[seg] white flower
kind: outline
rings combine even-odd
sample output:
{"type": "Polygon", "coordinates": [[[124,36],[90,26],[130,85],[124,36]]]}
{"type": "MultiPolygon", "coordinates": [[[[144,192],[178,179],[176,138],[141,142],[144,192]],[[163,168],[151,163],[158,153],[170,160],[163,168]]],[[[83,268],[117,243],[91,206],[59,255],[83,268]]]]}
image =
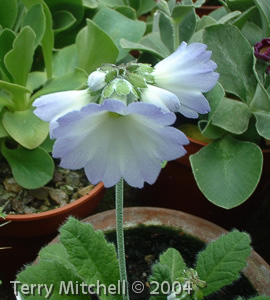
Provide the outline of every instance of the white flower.
{"type": "Polygon", "coordinates": [[[142,89],[141,94],[141,95],[143,102],[150,103],[154,104],[162,108],[163,111],[169,111],[176,112],[179,110],[180,106],[180,102],[177,96],[174,94],[166,90],[152,85],[148,85],[148,88],[144,89],[142,89]]]}
{"type": "Polygon", "coordinates": [[[203,114],[210,111],[209,103],[202,93],[206,92],[212,89],[217,82],[219,75],[214,71],[218,66],[210,59],[212,52],[210,51],[206,51],[207,46],[200,43],[193,43],[189,45],[183,41],[176,51],[169,56],[158,63],[154,68],[153,74],[155,79],[155,85],[158,87],[169,91],[177,96],[180,102],[180,107],[178,111],[188,118],[198,118],[198,113],[203,114]]]}
{"type": "Polygon", "coordinates": [[[107,74],[102,71],[98,70],[91,73],[88,78],[88,85],[92,91],[97,91],[103,88],[106,84],[105,78],[107,74]]]}
{"type": "Polygon", "coordinates": [[[54,93],[42,96],[38,98],[33,102],[33,106],[36,107],[34,112],[38,117],[44,121],[50,122],[50,132],[51,138],[54,138],[52,134],[53,129],[58,126],[57,119],[62,116],[71,111],[78,110],[80,109],[91,101],[91,97],[89,93],[88,89],[84,90],[74,91],[67,91],[54,93]]]}
{"type": "Polygon", "coordinates": [[[185,154],[186,150],[182,147],[189,142],[186,137],[181,131],[169,126],[175,122],[175,114],[168,112],[162,112],[160,108],[151,104],[140,102],[136,102],[126,106],[123,102],[112,99],[107,99],[101,104],[90,103],[84,107],[79,111],[74,111],[67,114],[58,119],[58,127],[53,130],[53,135],[56,139],[53,151],[53,157],[61,159],[61,166],[65,168],[74,169],[84,168],[89,181],[96,184],[102,180],[106,188],[115,185],[122,177],[129,185],[142,188],[145,182],[151,184],[155,182],[161,169],[161,163],[165,160],[167,161],[175,159],[185,154]]]}

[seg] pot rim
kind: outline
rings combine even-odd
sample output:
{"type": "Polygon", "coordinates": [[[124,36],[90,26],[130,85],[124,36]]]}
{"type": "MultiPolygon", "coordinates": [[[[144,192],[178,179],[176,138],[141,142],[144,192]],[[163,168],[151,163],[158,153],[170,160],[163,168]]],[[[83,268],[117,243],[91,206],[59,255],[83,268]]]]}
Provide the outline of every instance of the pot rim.
{"type": "MultiPolygon", "coordinates": [[[[14,215],[10,214],[4,219],[3,218],[3,222],[12,221],[30,221],[38,219],[42,219],[65,213],[69,211],[87,201],[91,198],[97,195],[100,191],[104,189],[104,186],[102,182],[101,182],[94,186],[94,187],[89,193],[66,205],[65,206],[56,208],[45,212],[41,212],[30,214],[21,214],[23,215],[15,214],[14,215]]],[[[1,219],[0,224],[2,221],[1,219]]]]}

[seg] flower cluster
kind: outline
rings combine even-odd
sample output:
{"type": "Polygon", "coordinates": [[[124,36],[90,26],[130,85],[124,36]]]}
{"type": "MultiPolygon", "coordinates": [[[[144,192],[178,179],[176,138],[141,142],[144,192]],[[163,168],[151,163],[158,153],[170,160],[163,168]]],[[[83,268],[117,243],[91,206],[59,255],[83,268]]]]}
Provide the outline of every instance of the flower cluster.
{"type": "Polygon", "coordinates": [[[88,76],[88,89],[77,91],[65,91],[42,96],[32,104],[36,107],[35,113],[39,118],[50,123],[50,137],[56,140],[53,151],[53,157],[61,159],[61,166],[65,168],[74,169],[84,168],[87,176],[94,185],[103,180],[105,187],[113,186],[123,177],[129,185],[136,187],[143,187],[145,181],[150,184],[155,182],[161,169],[162,162],[175,159],[186,154],[183,146],[188,143],[186,136],[180,131],[171,126],[176,120],[175,112],[181,112],[185,117],[197,118],[199,114],[207,113],[210,109],[208,102],[203,94],[213,88],[218,79],[218,74],[214,71],[217,65],[210,60],[211,52],[206,50],[206,45],[199,43],[187,45],[184,41],[173,54],[158,63],[155,67],[145,64],[134,62],[119,66],[111,65],[104,65],[88,76]]]}

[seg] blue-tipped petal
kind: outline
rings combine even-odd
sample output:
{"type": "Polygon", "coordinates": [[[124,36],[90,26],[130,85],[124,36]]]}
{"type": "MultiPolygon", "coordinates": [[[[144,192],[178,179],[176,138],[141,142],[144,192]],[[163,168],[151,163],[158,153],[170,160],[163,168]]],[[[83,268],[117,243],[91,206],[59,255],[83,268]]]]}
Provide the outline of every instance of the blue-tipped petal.
{"type": "Polygon", "coordinates": [[[211,51],[206,51],[206,45],[199,43],[193,43],[189,45],[183,41],[176,51],[168,57],[158,63],[155,67],[153,73],[155,80],[155,86],[168,90],[177,96],[180,102],[180,106],[178,110],[186,116],[194,118],[198,116],[198,113],[207,113],[210,109],[208,102],[202,93],[209,91],[214,87],[218,80],[219,74],[213,71],[218,67],[210,58],[211,56],[211,51]]]}
{"type": "Polygon", "coordinates": [[[177,112],[180,107],[180,102],[177,96],[174,94],[166,90],[152,85],[148,85],[147,88],[143,89],[141,93],[141,100],[144,102],[153,104],[162,108],[163,111],[168,111],[177,112]]]}
{"type": "Polygon", "coordinates": [[[129,185],[141,188],[145,182],[150,184],[154,183],[158,176],[161,169],[161,163],[165,160],[169,161],[177,158],[185,154],[185,150],[182,146],[188,143],[186,136],[180,131],[170,126],[175,120],[175,115],[169,112],[165,113],[159,108],[151,104],[139,102],[133,103],[128,106],[121,102],[116,100],[109,99],[104,101],[102,105],[92,104],[88,104],[79,111],[69,113],[62,117],[58,121],[58,126],[53,133],[56,138],[53,151],[53,156],[61,159],[61,166],[72,169],[84,167],[88,179],[94,184],[103,181],[106,188],[114,185],[123,177],[129,185]]]}

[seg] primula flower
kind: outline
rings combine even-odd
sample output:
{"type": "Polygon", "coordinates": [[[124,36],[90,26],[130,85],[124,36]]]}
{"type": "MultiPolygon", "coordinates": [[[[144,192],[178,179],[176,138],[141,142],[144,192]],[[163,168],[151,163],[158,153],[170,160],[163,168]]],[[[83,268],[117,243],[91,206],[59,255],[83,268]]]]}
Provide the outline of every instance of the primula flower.
{"type": "Polygon", "coordinates": [[[57,119],[63,115],[71,111],[80,109],[91,101],[92,99],[89,93],[88,89],[84,90],[74,91],[67,91],[54,93],[42,96],[34,101],[33,106],[37,107],[34,112],[39,118],[46,122],[50,122],[50,132],[51,138],[54,138],[52,132],[55,127],[57,127],[57,119]]]}
{"type": "Polygon", "coordinates": [[[254,49],[254,55],[259,59],[268,62],[270,61],[270,38],[266,38],[261,41],[255,44],[254,49]]]}
{"type": "Polygon", "coordinates": [[[148,103],[136,102],[126,105],[120,101],[112,99],[107,99],[101,104],[91,103],[81,108],[81,110],[68,113],[58,119],[58,126],[51,132],[56,139],[53,150],[53,157],[61,159],[61,166],[65,168],[74,169],[84,168],[89,181],[96,184],[102,180],[106,188],[115,185],[122,177],[130,186],[142,188],[145,182],[151,184],[155,182],[161,169],[161,163],[165,160],[167,161],[175,159],[185,154],[185,150],[182,146],[188,143],[186,136],[180,131],[175,128],[168,126],[174,123],[175,119],[175,115],[171,112],[163,113],[159,107],[148,103]]]}
{"type": "MultiPolygon", "coordinates": [[[[206,51],[207,46],[205,44],[195,43],[188,45],[183,41],[176,51],[166,58],[161,61],[155,66],[152,74],[155,79],[155,85],[176,95],[179,102],[178,112],[189,118],[198,118],[198,113],[203,114],[210,111],[209,103],[202,93],[207,92],[213,88],[217,82],[219,74],[213,71],[218,67],[210,58],[212,53],[211,51],[206,51]]],[[[171,103],[172,96],[167,93],[167,97],[164,93],[163,103],[171,103]]],[[[149,93],[143,91],[143,95],[149,93]]],[[[153,104],[156,99],[153,98],[153,104]]],[[[169,109],[168,105],[164,104],[169,109]]]]}

